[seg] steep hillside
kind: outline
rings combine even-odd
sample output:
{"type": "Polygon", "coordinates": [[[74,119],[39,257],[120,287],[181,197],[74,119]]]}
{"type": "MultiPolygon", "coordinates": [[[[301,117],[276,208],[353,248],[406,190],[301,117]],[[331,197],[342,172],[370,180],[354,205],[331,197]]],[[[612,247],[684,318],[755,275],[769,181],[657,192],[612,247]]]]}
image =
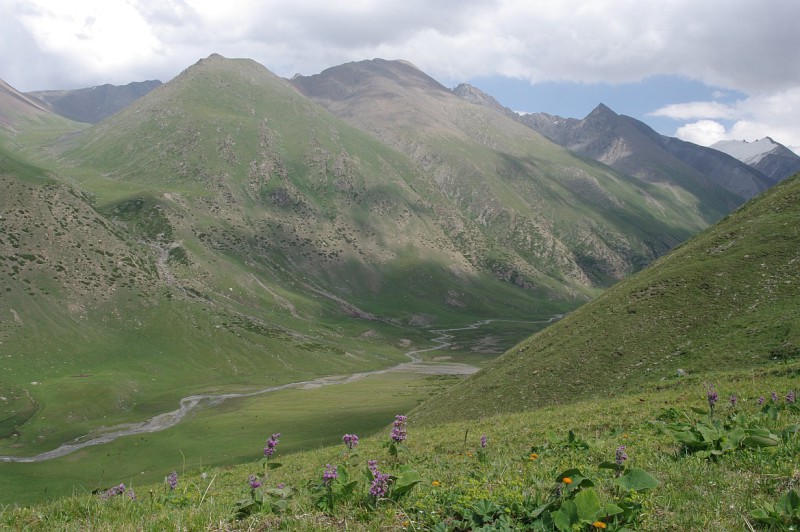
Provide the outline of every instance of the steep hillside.
{"type": "Polygon", "coordinates": [[[718,211],[727,212],[771,186],[775,181],[756,170],[730,157],[726,157],[714,150],[661,135],[645,124],[628,116],[619,115],[605,105],[601,104],[583,119],[564,118],[543,113],[533,113],[520,116],[520,121],[568,149],[602,162],[626,173],[654,183],[670,183],[690,191],[702,199],[705,204],[718,211]]]}
{"type": "Polygon", "coordinates": [[[357,127],[408,155],[423,169],[417,188],[426,195],[442,193],[463,219],[477,224],[480,237],[498,243],[504,251],[492,267],[498,274],[531,283],[543,274],[580,287],[606,286],[646,264],[720,215],[686,191],[651,185],[573,155],[494,108],[468,102],[406,62],[377,60],[340,65],[313,76],[292,78],[292,83],[299,91],[357,127]]]}
{"type": "Polygon", "coordinates": [[[96,123],[128,106],[134,101],[161,84],[157,79],[140,82],[134,82],[121,86],[107,84],[87,88],[71,90],[58,90],[38,91],[27,93],[28,96],[44,103],[46,108],[59,115],[74,121],[89,123],[96,123]]]}
{"type": "Polygon", "coordinates": [[[742,208],[638,274],[622,282],[556,324],[516,346],[479,373],[419,408],[415,416],[430,422],[536,408],[548,404],[565,403],[588,398],[603,398],[634,390],[643,382],[676,379],[680,373],[696,374],[713,370],[755,367],[800,357],[800,232],[797,221],[800,210],[800,176],[795,176],[746,204],[742,208]]]}
{"type": "Polygon", "coordinates": [[[16,136],[33,126],[43,127],[70,123],[66,120],[52,113],[40,102],[18,91],[0,79],[0,139],[16,136]]]}

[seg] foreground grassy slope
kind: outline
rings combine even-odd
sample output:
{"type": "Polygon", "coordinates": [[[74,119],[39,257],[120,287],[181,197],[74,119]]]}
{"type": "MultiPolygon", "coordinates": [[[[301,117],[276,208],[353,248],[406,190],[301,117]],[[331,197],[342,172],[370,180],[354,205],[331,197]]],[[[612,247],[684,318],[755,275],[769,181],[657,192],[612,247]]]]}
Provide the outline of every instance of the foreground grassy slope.
{"type": "MultiPolygon", "coordinates": [[[[783,402],[786,391],[797,388],[800,366],[795,362],[752,371],[714,372],[641,387],[636,393],[598,402],[591,400],[484,419],[418,427],[410,417],[408,436],[398,460],[392,459],[385,445],[390,430],[360,441],[356,457],[346,458],[343,445],[295,454],[286,453],[299,435],[285,429],[272,461],[283,465],[269,472],[264,488],[284,485],[286,509],[270,511],[265,507],[240,521],[234,517],[235,503],[249,496],[248,476],[264,471],[257,461],[263,442],[279,425],[262,426],[262,441],[252,443],[253,463],[232,467],[186,471],[176,456],[173,468],[179,475],[174,492],[165,483],[143,484],[136,475],[106,479],[105,489],[123,482],[127,493],[109,498],[85,492],[30,507],[0,506],[0,527],[31,530],[74,529],[111,530],[178,529],[243,530],[467,530],[485,526],[484,530],[550,530],[554,528],[537,528],[529,513],[551,498],[562,472],[575,468],[595,482],[594,490],[603,504],[625,497],[626,491],[613,487],[614,472],[597,466],[614,459],[616,447],[623,444],[628,458],[624,466],[644,469],[659,482],[655,488],[640,494],[627,494],[631,502],[641,505],[628,527],[639,530],[751,530],[759,525],[751,515],[757,509],[776,502],[782,495],[799,484],[794,459],[799,449],[796,436],[772,448],[734,449],[714,461],[686,452],[663,428],[676,414],[700,421],[709,417],[689,409],[706,410],[706,384],[714,383],[721,399],[715,417],[725,419],[734,412],[725,399],[735,393],[739,417],[779,434],[782,428],[800,422],[800,413],[783,402]],[[367,461],[375,458],[381,471],[399,475],[401,465],[414,469],[421,480],[410,493],[397,501],[376,501],[367,494],[369,483],[361,476],[367,461]],[[340,474],[346,462],[356,483],[352,493],[324,511],[315,505],[314,487],[320,484],[326,464],[338,465],[340,474]],[[760,413],[758,398],[769,394],[777,390],[780,412],[775,418],[760,413]],[[576,446],[560,442],[571,428],[577,436],[576,446]],[[480,437],[486,434],[487,448],[480,450],[480,437]],[[548,441],[551,430],[557,437],[548,441]]],[[[610,518],[602,518],[608,530],[620,530],[610,518]]],[[[574,530],[598,530],[586,522],[574,530]]]]}
{"type": "Polygon", "coordinates": [[[520,344],[479,373],[419,408],[416,415],[428,422],[534,409],[544,404],[565,403],[588,398],[608,398],[648,382],[674,378],[679,369],[691,374],[713,370],[756,367],[777,360],[792,360],[800,356],[800,225],[800,176],[795,176],[751,202],[642,272],[622,282],[551,327],[520,344]]]}

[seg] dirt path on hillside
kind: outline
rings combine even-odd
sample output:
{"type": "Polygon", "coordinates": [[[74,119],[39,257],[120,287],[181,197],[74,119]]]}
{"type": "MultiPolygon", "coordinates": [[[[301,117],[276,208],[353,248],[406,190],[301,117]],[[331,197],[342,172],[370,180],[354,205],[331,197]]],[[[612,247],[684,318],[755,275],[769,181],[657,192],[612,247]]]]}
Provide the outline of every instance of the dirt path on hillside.
{"type": "Polygon", "coordinates": [[[459,328],[433,330],[438,336],[432,339],[433,347],[408,351],[406,355],[411,360],[386,369],[336,376],[328,376],[255,390],[251,392],[219,394],[199,394],[181,398],[179,409],[158,415],[140,423],[123,424],[101,429],[92,434],[84,436],[51,450],[30,457],[0,456],[0,462],[35,463],[61,457],[86,447],[104,444],[125,436],[161,431],[176,425],[189,413],[201,407],[210,407],[221,403],[229,399],[250,397],[287,389],[314,389],[324,386],[348,383],[371,376],[393,372],[417,372],[425,374],[452,375],[468,375],[477,371],[477,367],[466,364],[429,362],[422,361],[420,354],[443,349],[451,346],[456,332],[477,329],[493,322],[542,323],[552,323],[564,315],[556,315],[546,320],[536,321],[510,320],[484,320],[459,328]]]}

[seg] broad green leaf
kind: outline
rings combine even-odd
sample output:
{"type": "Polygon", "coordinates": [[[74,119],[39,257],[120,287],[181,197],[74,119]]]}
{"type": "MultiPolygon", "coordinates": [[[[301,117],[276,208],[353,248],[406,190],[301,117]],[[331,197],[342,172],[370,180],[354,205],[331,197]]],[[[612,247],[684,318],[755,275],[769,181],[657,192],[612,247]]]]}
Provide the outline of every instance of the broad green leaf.
{"type": "Polygon", "coordinates": [[[558,530],[567,531],[572,530],[572,525],[578,523],[578,518],[576,504],[570,500],[565,500],[557,512],[552,513],[553,522],[558,530]]]}
{"type": "Polygon", "coordinates": [[[638,492],[656,488],[660,482],[644,470],[640,468],[631,468],[624,473],[621,477],[614,479],[614,483],[627,490],[632,490],[638,492]]]}
{"type": "Polygon", "coordinates": [[[593,521],[596,515],[601,510],[601,505],[599,497],[593,488],[589,488],[578,493],[574,499],[579,520],[589,522],[593,521]]]}

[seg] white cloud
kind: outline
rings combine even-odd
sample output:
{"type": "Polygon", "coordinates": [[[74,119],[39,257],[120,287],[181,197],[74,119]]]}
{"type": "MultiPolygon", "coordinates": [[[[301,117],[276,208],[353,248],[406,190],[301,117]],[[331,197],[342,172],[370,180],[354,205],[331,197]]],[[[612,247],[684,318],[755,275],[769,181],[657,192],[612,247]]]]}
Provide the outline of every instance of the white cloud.
{"type": "Polygon", "coordinates": [[[671,118],[681,120],[688,120],[698,118],[730,119],[736,117],[736,111],[731,105],[712,101],[710,102],[693,102],[667,105],[648,114],[652,116],[657,116],[671,118]]]}
{"type": "Polygon", "coordinates": [[[696,102],[668,105],[649,114],[656,116],[662,116],[682,120],[695,120],[678,128],[675,135],[679,138],[704,145],[708,145],[719,140],[743,140],[752,141],[768,136],[785,145],[794,151],[800,152],[800,87],[768,94],[758,94],[728,105],[717,102],[696,102]],[[733,123],[729,128],[715,120],[726,120],[733,123]]]}
{"type": "MultiPolygon", "coordinates": [[[[4,19],[15,19],[24,26],[59,76],[78,69],[89,74],[139,72],[146,65],[157,65],[173,74],[215,51],[232,57],[251,57],[284,76],[298,71],[309,74],[349,60],[379,57],[407,59],[434,76],[462,80],[484,75],[508,75],[536,81],[629,82],[660,74],[677,74],[712,85],[746,91],[780,90],[800,84],[800,54],[796,54],[794,22],[800,18],[800,3],[795,0],[770,0],[769,5],[745,0],[674,0],[656,3],[637,0],[560,0],[556,2],[521,0],[406,0],[402,2],[368,0],[332,2],[328,0],[73,0],[64,3],[51,0],[0,0],[4,19]]],[[[13,54],[3,60],[14,61],[13,54]]]]}
{"type": "Polygon", "coordinates": [[[677,137],[683,140],[704,146],[708,146],[720,140],[727,139],[725,126],[713,120],[701,120],[687,124],[679,128],[676,133],[677,137]]]}
{"type": "Polygon", "coordinates": [[[800,84],[800,56],[797,52],[796,21],[800,19],[800,3],[796,0],[771,0],[767,3],[748,0],[676,0],[653,2],[634,0],[405,0],[399,3],[382,0],[77,0],[0,0],[0,77],[21,90],[72,88],[156,78],[166,81],[213,51],[229,57],[251,57],[279,75],[311,74],[348,61],[375,58],[406,59],[439,80],[457,82],[481,76],[501,75],[535,81],[565,81],[613,84],[635,82],[658,75],[679,76],[749,96],[730,106],[710,101],[662,107],[658,114],[696,123],[701,120],[735,121],[726,134],[760,131],[761,125],[785,135],[794,146],[800,146],[797,88],[800,84]]]}

